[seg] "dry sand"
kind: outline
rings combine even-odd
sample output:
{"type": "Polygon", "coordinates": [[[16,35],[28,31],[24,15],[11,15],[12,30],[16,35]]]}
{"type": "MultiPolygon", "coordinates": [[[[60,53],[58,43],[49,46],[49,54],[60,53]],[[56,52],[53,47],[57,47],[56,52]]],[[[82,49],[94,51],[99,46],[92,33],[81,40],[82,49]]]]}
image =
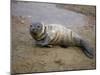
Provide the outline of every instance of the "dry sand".
{"type": "MultiPolygon", "coordinates": [[[[73,47],[63,48],[57,46],[52,48],[40,48],[34,45],[32,41],[33,41],[33,40],[29,33],[29,25],[30,25],[29,21],[25,18],[21,16],[12,16],[12,40],[11,44],[12,42],[11,57],[11,67],[12,73],[23,73],[40,72],[56,71],[73,70],[90,69],[95,69],[95,57],[94,59],[90,59],[84,55],[84,54],[81,49],[77,47],[73,47]]],[[[91,33],[88,32],[86,35],[91,33]]],[[[92,41],[95,42],[95,40],[92,41]]],[[[83,34],[84,36],[84,33],[83,34]]]]}

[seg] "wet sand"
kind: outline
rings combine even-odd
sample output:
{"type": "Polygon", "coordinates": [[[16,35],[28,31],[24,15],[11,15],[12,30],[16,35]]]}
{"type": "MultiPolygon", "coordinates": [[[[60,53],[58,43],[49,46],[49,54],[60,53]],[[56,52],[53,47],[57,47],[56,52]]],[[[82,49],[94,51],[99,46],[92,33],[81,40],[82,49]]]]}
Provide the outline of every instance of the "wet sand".
{"type": "MultiPolygon", "coordinates": [[[[84,55],[84,54],[80,48],[76,47],[60,48],[62,47],[56,46],[52,48],[42,48],[35,46],[33,42],[34,42],[31,36],[30,35],[29,30],[29,26],[32,20],[37,21],[41,21],[40,17],[42,17],[44,12],[41,11],[41,13],[43,14],[37,13],[37,16],[36,14],[35,11],[38,11],[38,10],[41,5],[41,10],[46,6],[49,6],[47,7],[46,7],[48,10],[54,7],[55,9],[54,5],[50,4],[48,5],[41,4],[38,8],[38,3],[35,4],[36,8],[34,6],[33,8],[37,9],[34,11],[31,10],[33,13],[30,15],[25,15],[28,14],[30,11],[31,7],[29,7],[33,5],[29,3],[23,3],[25,2],[20,3],[20,2],[18,3],[19,7],[17,7],[17,4],[14,5],[12,9],[12,29],[12,39],[11,60],[11,67],[12,73],[23,73],[40,72],[57,71],[64,71],[73,70],[90,69],[95,69],[95,57],[94,59],[90,59],[84,55]],[[25,10],[21,11],[21,6],[24,7],[25,10]],[[39,14],[41,16],[37,18],[36,18],[39,14]],[[26,8],[30,8],[30,9],[26,9],[25,8],[26,5],[26,8]],[[25,12],[25,11],[26,10],[30,10],[29,11],[25,12]],[[34,13],[35,15],[33,15],[34,13]],[[53,7],[50,7],[51,6],[53,7]]],[[[53,14],[47,13],[46,12],[45,18],[42,18],[42,22],[43,21],[46,23],[58,23],[66,25],[66,27],[67,27],[71,29],[79,34],[83,37],[90,40],[90,42],[93,46],[95,49],[95,17],[91,16],[87,16],[83,14],[75,12],[76,11],[71,11],[67,9],[61,9],[58,8],[51,13],[53,14]],[[58,17],[53,15],[55,13],[62,13],[60,12],[64,13],[61,15],[59,15],[63,17],[56,18],[58,17]],[[49,14],[52,15],[51,17],[47,18],[49,14]],[[67,13],[66,14],[66,15],[63,14],[67,13]],[[51,19],[54,18],[53,20],[51,19]],[[72,17],[71,15],[72,13],[72,17]],[[71,16],[68,16],[69,15],[71,16]],[[75,18],[76,17],[78,18],[75,18]],[[74,19],[76,20],[73,20],[74,19]]],[[[43,9],[45,10],[47,9],[43,9]]]]}

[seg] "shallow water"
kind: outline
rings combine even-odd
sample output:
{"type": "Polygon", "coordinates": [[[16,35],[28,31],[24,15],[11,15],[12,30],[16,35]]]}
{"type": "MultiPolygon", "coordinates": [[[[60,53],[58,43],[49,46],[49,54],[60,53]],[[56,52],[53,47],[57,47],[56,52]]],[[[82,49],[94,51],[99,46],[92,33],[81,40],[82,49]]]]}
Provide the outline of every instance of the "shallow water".
{"type": "Polygon", "coordinates": [[[39,21],[39,22],[42,21],[46,23],[55,23],[67,25],[69,26],[73,25],[77,26],[75,25],[85,25],[87,20],[87,17],[85,15],[78,13],[68,10],[63,9],[56,7],[56,4],[41,3],[37,3],[27,2],[29,3],[25,2],[16,2],[18,3],[13,3],[12,6],[12,15],[21,16],[29,17],[32,22],[39,21]]]}

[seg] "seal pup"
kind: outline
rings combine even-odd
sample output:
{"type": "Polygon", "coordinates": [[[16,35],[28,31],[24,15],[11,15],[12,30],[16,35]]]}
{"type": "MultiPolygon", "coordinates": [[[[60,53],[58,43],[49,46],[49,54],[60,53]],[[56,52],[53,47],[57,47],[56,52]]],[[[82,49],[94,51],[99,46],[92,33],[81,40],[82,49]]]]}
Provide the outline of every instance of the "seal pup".
{"type": "Polygon", "coordinates": [[[56,24],[47,24],[47,25],[43,23],[39,22],[35,22],[37,23],[32,23],[30,26],[30,33],[33,38],[34,40],[35,38],[36,44],[36,45],[44,47],[51,47],[55,45],[58,45],[62,47],[75,46],[82,48],[82,49],[86,56],[90,57],[88,58],[93,58],[94,56],[93,48],[89,45],[88,41],[83,39],[83,38],[76,33],[72,31],[73,30],[67,28],[62,25],[56,24]]]}

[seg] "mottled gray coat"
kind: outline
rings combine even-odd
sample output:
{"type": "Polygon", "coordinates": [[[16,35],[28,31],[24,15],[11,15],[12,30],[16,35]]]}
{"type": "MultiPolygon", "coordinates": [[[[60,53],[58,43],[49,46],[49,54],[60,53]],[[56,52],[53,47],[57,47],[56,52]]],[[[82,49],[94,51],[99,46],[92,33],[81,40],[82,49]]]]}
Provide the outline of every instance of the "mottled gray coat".
{"type": "Polygon", "coordinates": [[[67,28],[62,25],[56,24],[48,24],[48,25],[41,23],[33,23],[30,28],[31,28],[30,31],[30,32],[32,36],[35,40],[37,45],[42,46],[51,46],[49,47],[56,45],[63,46],[61,47],[73,46],[77,46],[82,48],[84,52],[88,57],[93,58],[93,48],[89,45],[87,41],[81,38],[78,34],[74,32],[70,29],[67,28]],[[37,29],[37,31],[35,35],[32,33],[34,32],[33,29],[37,29]],[[38,28],[38,24],[41,28],[39,30],[38,28]]]}

